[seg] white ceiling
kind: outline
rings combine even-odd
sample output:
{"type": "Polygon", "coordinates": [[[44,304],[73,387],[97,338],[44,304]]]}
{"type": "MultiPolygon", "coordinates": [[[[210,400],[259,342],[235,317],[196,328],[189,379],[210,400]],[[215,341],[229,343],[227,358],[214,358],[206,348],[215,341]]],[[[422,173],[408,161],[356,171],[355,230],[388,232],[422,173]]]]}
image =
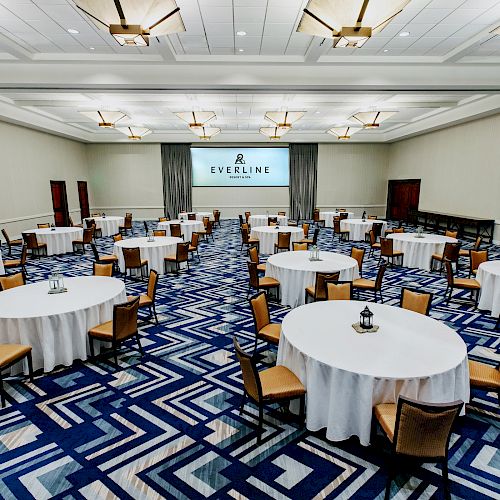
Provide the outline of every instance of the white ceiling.
{"type": "Polygon", "coordinates": [[[307,0],[177,0],[187,32],[151,40],[150,48],[120,47],[109,34],[100,30],[69,0],[0,0],[0,118],[85,141],[127,141],[121,133],[101,129],[77,112],[81,109],[111,108],[126,112],[134,125],[147,126],[154,131],[145,142],[197,140],[173,113],[178,111],[197,110],[215,111],[218,119],[212,124],[223,129],[216,141],[257,141],[266,139],[258,134],[258,128],[265,125],[264,113],[273,109],[308,111],[285,140],[330,142],[337,139],[325,133],[328,128],[344,123],[354,112],[373,107],[398,110],[378,131],[363,131],[353,136],[353,141],[391,141],[500,111],[500,37],[489,33],[500,24],[500,0],[413,0],[388,26],[359,49],[332,49],[330,41],[295,32],[307,0]],[[79,34],[69,34],[67,29],[77,29],[79,34]],[[247,36],[237,36],[237,31],[245,31],[247,36]],[[409,36],[401,37],[400,32],[409,32],[409,36]]]}

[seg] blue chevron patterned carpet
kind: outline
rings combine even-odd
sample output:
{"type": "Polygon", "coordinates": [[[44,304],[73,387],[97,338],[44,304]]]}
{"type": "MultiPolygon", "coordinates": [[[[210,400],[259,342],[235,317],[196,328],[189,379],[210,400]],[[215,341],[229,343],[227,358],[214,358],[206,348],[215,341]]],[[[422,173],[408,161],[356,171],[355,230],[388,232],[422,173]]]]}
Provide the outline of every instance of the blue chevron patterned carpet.
{"type": "MultiPolygon", "coordinates": [[[[383,498],[386,478],[384,446],[362,447],[355,438],[338,444],[327,441],[322,432],[309,433],[275,409],[266,410],[263,444],[255,444],[255,408],[250,404],[241,416],[238,410],[241,394],[240,369],[233,352],[232,339],[235,334],[244,348],[254,346],[253,320],[246,298],[248,280],[245,255],[241,253],[237,221],[224,221],[215,234],[215,242],[200,244],[201,263],[193,263],[190,272],[160,277],[157,297],[160,326],[145,322],[140,327],[145,354],[141,359],[132,342],[124,347],[119,355],[120,370],[104,359],[96,364],[75,362],[74,366],[36,377],[33,385],[14,378],[7,381],[8,406],[0,411],[0,497],[7,499],[51,498],[72,499],[236,498],[240,499],[383,498]]],[[[449,465],[453,498],[500,498],[499,408],[494,394],[473,391],[471,405],[477,410],[460,419],[452,435],[449,465]]],[[[494,363],[499,351],[499,332],[493,330],[496,320],[475,310],[467,295],[460,292],[448,306],[444,302],[445,279],[436,273],[395,267],[386,273],[383,290],[386,303],[399,305],[400,286],[420,287],[435,294],[431,315],[457,330],[467,344],[471,359],[494,363]]],[[[392,485],[392,498],[442,498],[441,470],[432,464],[401,473],[392,485]]],[[[90,251],[85,257],[69,255],[29,261],[30,281],[45,279],[51,270],[60,270],[66,277],[93,273],[90,251]]],[[[330,228],[320,231],[319,248],[349,253],[352,244],[333,242],[330,228]]],[[[127,280],[127,290],[130,295],[145,291],[145,283],[127,280]]],[[[282,319],[289,309],[270,303],[274,322],[282,319]]],[[[377,260],[367,259],[364,268],[365,278],[375,276],[377,260]]],[[[111,254],[111,238],[97,240],[101,251],[111,254]]],[[[500,259],[500,247],[490,247],[490,259],[500,259]]],[[[143,229],[136,223],[136,234],[143,229]]]]}

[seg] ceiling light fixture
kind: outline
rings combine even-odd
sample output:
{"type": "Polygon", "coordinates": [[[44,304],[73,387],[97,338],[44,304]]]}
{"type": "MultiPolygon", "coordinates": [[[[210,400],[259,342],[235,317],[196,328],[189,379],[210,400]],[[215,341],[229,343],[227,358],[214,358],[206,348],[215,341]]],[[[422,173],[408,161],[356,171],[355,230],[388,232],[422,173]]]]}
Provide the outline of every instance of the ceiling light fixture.
{"type": "Polygon", "coordinates": [[[237,31],[236,34],[238,36],[245,36],[248,34],[244,31],[237,31]]]}
{"type": "Polygon", "coordinates": [[[258,131],[262,134],[268,137],[270,141],[279,141],[289,130],[289,128],[273,127],[263,127],[258,131]]]}
{"type": "Polygon", "coordinates": [[[400,32],[399,35],[401,37],[406,37],[410,35],[410,32],[404,31],[406,32],[400,32]]]}
{"type": "Polygon", "coordinates": [[[79,31],[75,29],[71,28],[67,29],[68,33],[73,34],[79,34],[79,31]]]}
{"type": "Polygon", "coordinates": [[[128,116],[122,112],[118,111],[78,111],[83,115],[98,123],[99,127],[106,128],[114,128],[117,122],[125,118],[128,118],[128,116]]]}
{"type": "Polygon", "coordinates": [[[333,48],[347,47],[354,48],[362,47],[371,36],[383,30],[392,19],[400,13],[410,0],[309,0],[301,19],[297,31],[324,38],[333,38],[333,48]]]}
{"type": "Polygon", "coordinates": [[[150,129],[143,127],[138,127],[131,126],[127,127],[120,127],[115,130],[117,130],[128,136],[129,140],[139,141],[144,137],[152,133],[150,129]]]}
{"type": "Polygon", "coordinates": [[[210,141],[213,137],[221,132],[221,128],[209,127],[202,126],[200,127],[192,127],[191,130],[194,134],[198,136],[200,140],[205,141],[210,141]]]}
{"type": "Polygon", "coordinates": [[[211,111],[191,111],[187,112],[183,112],[175,113],[177,116],[188,124],[190,128],[197,128],[205,126],[208,122],[216,117],[215,113],[211,111]]]}
{"type": "Polygon", "coordinates": [[[123,0],[74,0],[77,7],[87,15],[98,28],[107,29],[119,44],[123,46],[149,46],[149,36],[155,37],[186,31],[180,12],[175,0],[143,0],[139,1],[123,0]]]}
{"type": "Polygon", "coordinates": [[[268,111],[265,115],[266,119],[276,124],[278,128],[289,130],[292,126],[292,124],[304,116],[305,112],[299,111],[275,111],[277,112],[268,111]]]}
{"type": "Polygon", "coordinates": [[[239,53],[244,52],[244,49],[240,49],[242,48],[238,49],[238,52],[241,52],[239,53]]]}
{"type": "Polygon", "coordinates": [[[377,128],[380,126],[380,123],[386,120],[398,112],[396,111],[368,111],[364,112],[358,112],[351,117],[356,120],[362,124],[364,129],[368,129],[377,128]]]}
{"type": "Polygon", "coordinates": [[[349,140],[353,134],[361,130],[361,128],[359,127],[353,127],[349,125],[345,125],[347,126],[339,127],[334,127],[328,130],[327,133],[336,136],[338,140],[349,140]]]}

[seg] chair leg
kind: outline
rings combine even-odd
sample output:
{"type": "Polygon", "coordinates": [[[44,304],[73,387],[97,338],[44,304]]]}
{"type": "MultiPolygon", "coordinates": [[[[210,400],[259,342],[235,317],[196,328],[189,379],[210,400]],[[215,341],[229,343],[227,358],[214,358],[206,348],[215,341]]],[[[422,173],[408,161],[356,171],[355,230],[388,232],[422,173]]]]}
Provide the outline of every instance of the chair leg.
{"type": "Polygon", "coordinates": [[[244,409],[246,398],[246,393],[244,390],[242,398],[240,405],[240,415],[241,415],[244,409]]]}
{"type": "Polygon", "coordinates": [[[89,345],[90,349],[91,359],[93,359],[95,358],[95,354],[93,338],[92,336],[89,336],[89,345]]]}
{"type": "Polygon", "coordinates": [[[114,361],[117,368],[119,368],[118,360],[117,355],[117,347],[115,342],[114,341],[112,345],[114,361]]]}
{"type": "Polygon", "coordinates": [[[1,404],[2,408],[5,407],[6,400],[5,399],[5,392],[3,384],[3,379],[0,371],[0,392],[1,404]]]}
{"type": "Polygon", "coordinates": [[[445,497],[447,500],[451,500],[451,496],[450,489],[448,474],[448,465],[447,460],[446,458],[442,465],[442,472],[444,487],[444,491],[445,497]]]}
{"type": "Polygon", "coordinates": [[[33,373],[33,369],[32,356],[31,352],[28,352],[27,356],[29,379],[32,384],[34,382],[33,373]]]}
{"type": "Polygon", "coordinates": [[[303,425],[305,421],[305,395],[304,395],[300,397],[300,400],[299,419],[300,422],[302,426],[303,425]]]}
{"type": "Polygon", "coordinates": [[[153,303],[152,307],[155,320],[156,325],[158,325],[159,324],[156,311],[155,304],[153,303]]]}
{"type": "Polygon", "coordinates": [[[263,404],[259,402],[259,413],[258,430],[257,443],[260,444],[262,440],[263,426],[263,404]]]}
{"type": "Polygon", "coordinates": [[[140,340],[140,336],[138,332],[136,333],[136,337],[138,345],[139,351],[142,357],[144,354],[144,353],[140,340]]]}

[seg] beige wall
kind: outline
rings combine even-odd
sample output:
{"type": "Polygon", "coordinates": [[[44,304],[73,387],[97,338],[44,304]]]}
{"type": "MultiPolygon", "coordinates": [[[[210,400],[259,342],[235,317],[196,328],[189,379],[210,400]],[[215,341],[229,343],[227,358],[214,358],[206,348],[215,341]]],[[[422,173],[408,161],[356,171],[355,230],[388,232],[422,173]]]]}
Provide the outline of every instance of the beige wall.
{"type": "MultiPolygon", "coordinates": [[[[420,209],[495,219],[500,223],[500,114],[395,143],[390,145],[388,179],[401,179],[410,178],[421,179],[420,209]]],[[[500,228],[497,224],[496,241],[500,240],[500,228]]]]}
{"type": "Polygon", "coordinates": [[[50,186],[50,180],[66,180],[69,211],[76,222],[80,219],[77,180],[87,180],[87,164],[84,144],[45,133],[6,123],[0,121],[0,149],[1,153],[0,170],[0,226],[6,228],[10,235],[17,236],[23,230],[35,227],[38,222],[53,222],[53,213],[50,186]]]}

